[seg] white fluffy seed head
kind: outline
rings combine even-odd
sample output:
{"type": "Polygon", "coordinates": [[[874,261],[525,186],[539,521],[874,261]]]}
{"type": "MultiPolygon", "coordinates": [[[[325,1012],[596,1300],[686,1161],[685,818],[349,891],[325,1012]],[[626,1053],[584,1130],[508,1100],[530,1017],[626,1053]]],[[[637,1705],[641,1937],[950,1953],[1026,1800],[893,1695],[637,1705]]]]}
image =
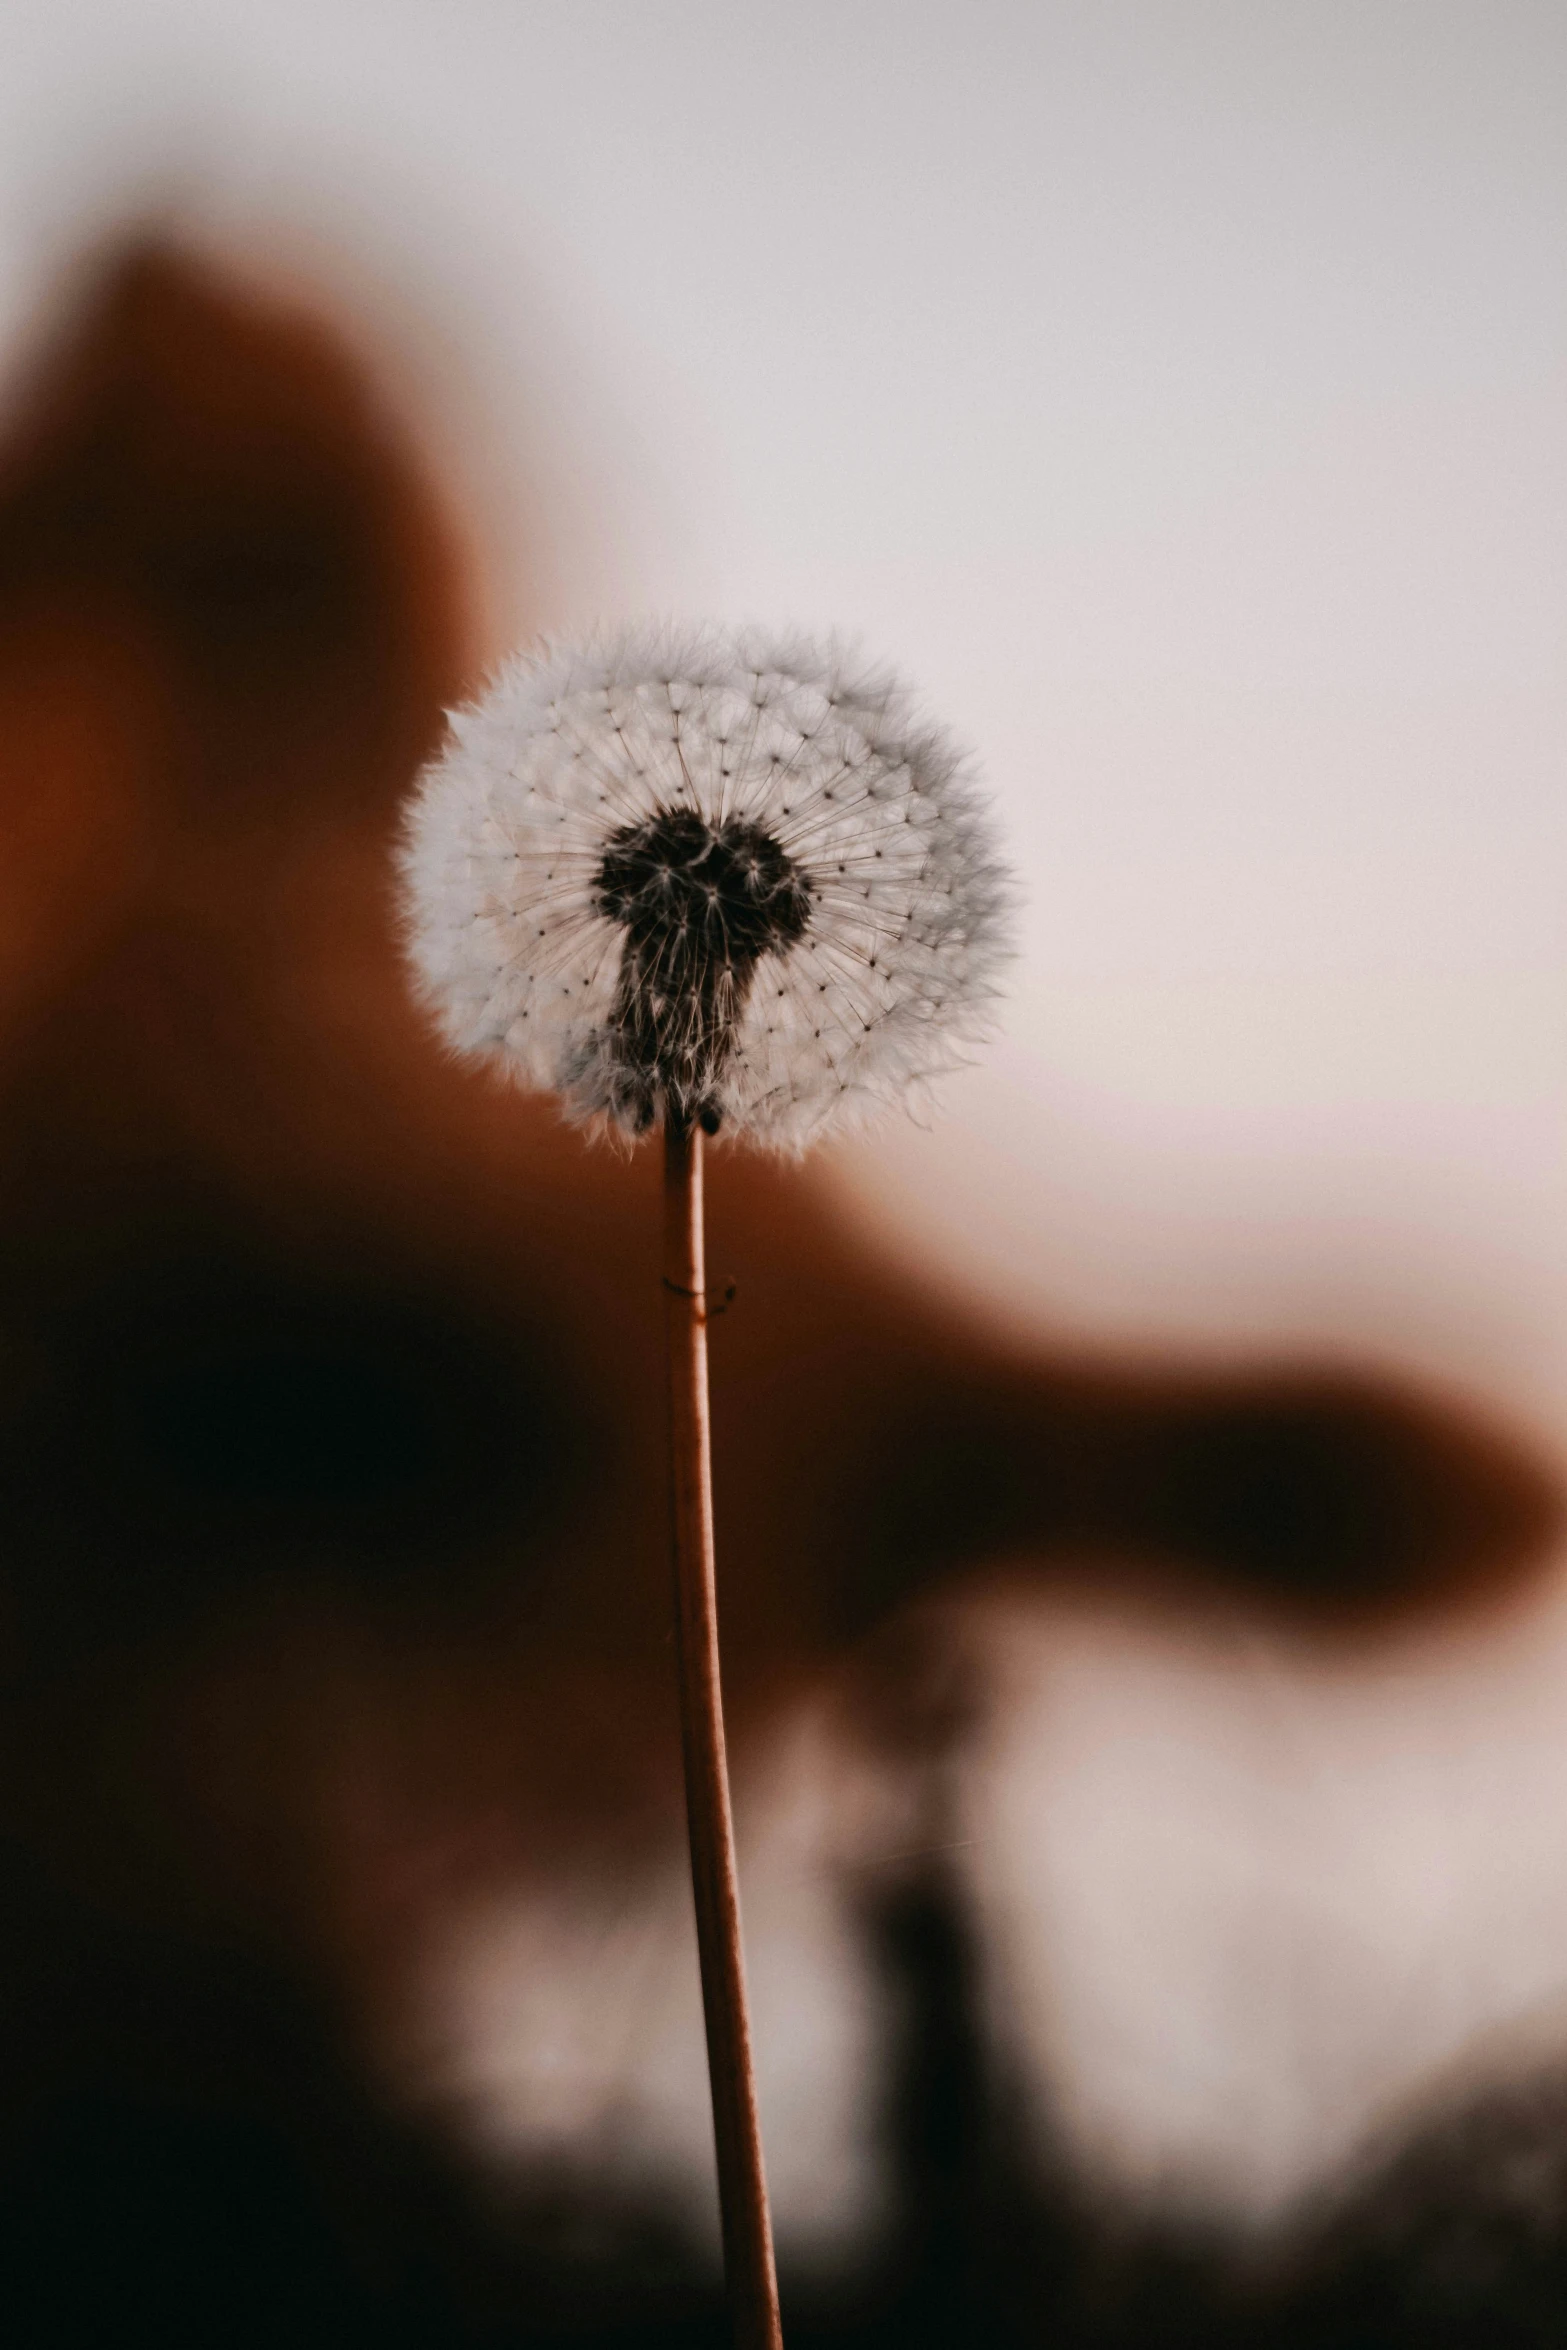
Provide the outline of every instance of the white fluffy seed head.
{"type": "Polygon", "coordinates": [[[571,1116],[633,1132],[668,1114],[788,1150],[916,1091],[966,1058],[989,1030],[1012,890],[963,757],[892,675],[858,668],[835,645],[765,634],[629,629],[579,650],[550,648],[507,664],[477,703],[454,714],[446,746],[422,777],[408,813],[401,858],[408,950],[420,990],[455,1048],[496,1058],[525,1086],[557,1092],[571,1116]]]}

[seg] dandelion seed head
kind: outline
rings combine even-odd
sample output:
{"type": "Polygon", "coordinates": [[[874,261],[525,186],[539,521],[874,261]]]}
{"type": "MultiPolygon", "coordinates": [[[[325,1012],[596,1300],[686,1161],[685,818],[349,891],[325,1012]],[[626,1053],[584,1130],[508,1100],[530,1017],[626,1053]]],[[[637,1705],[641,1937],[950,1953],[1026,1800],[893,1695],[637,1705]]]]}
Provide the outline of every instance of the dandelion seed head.
{"type": "Polygon", "coordinates": [[[629,629],[577,650],[550,647],[506,665],[480,700],[454,715],[446,746],[421,779],[408,813],[401,856],[407,946],[419,987],[453,1047],[497,1059],[525,1086],[559,1093],[570,1115],[636,1134],[664,1114],[788,1150],[917,1092],[971,1055],[990,1029],[1012,893],[965,758],[891,673],[861,669],[835,645],[765,634],[629,629]]]}

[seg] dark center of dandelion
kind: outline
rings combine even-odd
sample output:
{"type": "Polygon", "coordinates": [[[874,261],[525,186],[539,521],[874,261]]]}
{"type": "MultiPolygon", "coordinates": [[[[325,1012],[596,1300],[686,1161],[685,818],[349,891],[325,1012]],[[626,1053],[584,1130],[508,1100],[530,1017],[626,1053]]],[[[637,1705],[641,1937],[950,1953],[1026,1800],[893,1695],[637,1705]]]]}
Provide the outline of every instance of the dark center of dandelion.
{"type": "Polygon", "coordinates": [[[735,1046],[737,1026],[759,961],[794,946],[808,928],[812,896],[803,874],[771,834],[740,816],[714,824],[691,809],[664,809],[611,835],[597,875],[597,909],[624,928],[625,942],[612,1019],[613,1050],[620,1086],[616,1104],[641,1128],[660,1111],[713,1132],[719,1120],[715,1091],[735,1046]]]}

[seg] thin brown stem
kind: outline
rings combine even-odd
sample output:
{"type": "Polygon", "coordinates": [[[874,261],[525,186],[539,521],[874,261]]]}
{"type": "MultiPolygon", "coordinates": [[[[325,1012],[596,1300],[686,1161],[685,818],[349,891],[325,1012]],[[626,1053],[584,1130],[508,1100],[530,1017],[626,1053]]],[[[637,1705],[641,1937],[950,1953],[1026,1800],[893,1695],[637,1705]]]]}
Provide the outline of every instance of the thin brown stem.
{"type": "Polygon", "coordinates": [[[782,2350],[773,2247],[754,2084],[722,1709],[716,1601],[707,1364],[702,1135],[671,1115],[665,1119],[664,1268],[671,1425],[671,1475],[680,1703],[691,1860],[717,2158],[725,2267],[736,2350],[782,2350]]]}

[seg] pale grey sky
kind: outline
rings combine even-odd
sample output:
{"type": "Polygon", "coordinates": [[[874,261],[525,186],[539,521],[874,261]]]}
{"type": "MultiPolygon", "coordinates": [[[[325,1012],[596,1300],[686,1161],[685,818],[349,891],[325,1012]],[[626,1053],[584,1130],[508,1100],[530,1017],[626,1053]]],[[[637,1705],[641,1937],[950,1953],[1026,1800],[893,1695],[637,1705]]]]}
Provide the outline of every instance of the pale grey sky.
{"type": "Polygon", "coordinates": [[[1116,0],[748,6],[729,0],[72,0],[5,0],[0,103],[0,329],[15,336],[59,259],[129,197],[162,201],[219,241],[266,227],[374,302],[426,392],[468,381],[473,473],[516,534],[529,617],[555,627],[647,609],[837,623],[908,668],[994,778],[1028,888],[1024,951],[1003,1048],[956,1087],[934,1132],[891,1131],[858,1164],[871,1213],[944,1235],[954,1264],[1028,1319],[1219,1346],[1342,1342],[1465,1381],[1567,1430],[1567,272],[1567,15],[1555,0],[1116,0]]]}

